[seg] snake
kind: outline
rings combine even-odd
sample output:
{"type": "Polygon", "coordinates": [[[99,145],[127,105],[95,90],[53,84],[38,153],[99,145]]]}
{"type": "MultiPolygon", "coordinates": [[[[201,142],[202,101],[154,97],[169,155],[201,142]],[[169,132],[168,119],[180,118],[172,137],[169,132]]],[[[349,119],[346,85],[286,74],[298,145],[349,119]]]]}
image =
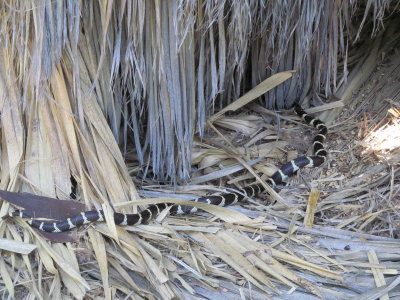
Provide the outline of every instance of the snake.
{"type": "MultiPolygon", "coordinates": [[[[320,120],[306,113],[299,104],[294,104],[294,110],[299,117],[306,123],[314,127],[318,132],[313,141],[313,155],[309,156],[300,156],[286,163],[270,177],[264,181],[273,188],[281,185],[285,185],[287,178],[303,168],[310,167],[318,167],[326,161],[327,157],[327,153],[324,144],[328,130],[325,124],[320,120]]],[[[16,210],[8,213],[3,219],[13,217],[19,217],[25,219],[30,226],[45,232],[55,233],[68,231],[74,228],[87,224],[105,221],[105,215],[103,210],[93,210],[82,212],[65,220],[57,221],[45,221],[33,218],[20,210],[16,210]]],[[[149,206],[140,212],[132,214],[127,214],[114,212],[113,218],[116,225],[125,226],[129,225],[133,226],[147,223],[160,214],[163,210],[168,209],[171,215],[180,215],[196,213],[199,209],[194,206],[181,205],[170,203],[157,203],[149,206]]],[[[192,201],[202,203],[223,207],[233,205],[247,198],[253,197],[265,191],[265,187],[259,183],[254,183],[234,191],[217,195],[203,196],[192,201]]]]}

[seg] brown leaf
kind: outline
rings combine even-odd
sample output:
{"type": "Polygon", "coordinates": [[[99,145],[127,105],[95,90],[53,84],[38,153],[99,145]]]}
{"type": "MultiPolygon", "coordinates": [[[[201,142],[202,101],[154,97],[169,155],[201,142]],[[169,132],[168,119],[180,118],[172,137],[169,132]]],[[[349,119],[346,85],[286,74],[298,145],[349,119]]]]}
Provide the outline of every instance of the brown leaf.
{"type": "MultiPolygon", "coordinates": [[[[10,203],[18,209],[22,210],[27,214],[35,218],[45,218],[60,221],[86,210],[85,205],[76,201],[68,200],[63,200],[26,193],[17,193],[0,190],[0,198],[10,203]]],[[[61,242],[71,242],[77,240],[77,235],[75,231],[56,233],[49,233],[37,230],[43,237],[52,241],[61,242]]]]}

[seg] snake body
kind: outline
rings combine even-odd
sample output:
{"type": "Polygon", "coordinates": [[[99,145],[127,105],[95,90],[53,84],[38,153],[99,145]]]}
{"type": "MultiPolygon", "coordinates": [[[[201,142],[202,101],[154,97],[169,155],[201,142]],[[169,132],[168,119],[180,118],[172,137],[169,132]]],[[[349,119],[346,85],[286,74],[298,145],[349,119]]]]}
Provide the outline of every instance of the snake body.
{"type": "MultiPolygon", "coordinates": [[[[290,161],[285,164],[269,178],[265,181],[272,187],[283,184],[288,177],[305,167],[317,167],[327,160],[327,152],[324,148],[323,144],[326,138],[327,128],[322,121],[307,114],[299,105],[295,105],[294,111],[308,124],[319,130],[313,141],[313,156],[302,156],[290,161]]],[[[9,213],[6,217],[19,217],[27,219],[27,223],[33,227],[46,232],[61,232],[68,231],[76,227],[86,224],[105,221],[104,211],[100,210],[86,211],[65,220],[56,222],[38,220],[33,218],[21,211],[14,211],[9,213]]],[[[159,204],[150,205],[147,209],[135,214],[114,213],[114,221],[116,225],[137,225],[146,223],[158,215],[163,210],[169,208],[171,214],[179,215],[193,213],[199,211],[197,207],[172,204],[168,203],[161,203],[159,204]]],[[[237,191],[219,195],[203,196],[192,201],[202,203],[206,203],[218,206],[226,206],[233,205],[241,201],[247,197],[252,197],[266,190],[261,184],[251,184],[237,191]]]]}

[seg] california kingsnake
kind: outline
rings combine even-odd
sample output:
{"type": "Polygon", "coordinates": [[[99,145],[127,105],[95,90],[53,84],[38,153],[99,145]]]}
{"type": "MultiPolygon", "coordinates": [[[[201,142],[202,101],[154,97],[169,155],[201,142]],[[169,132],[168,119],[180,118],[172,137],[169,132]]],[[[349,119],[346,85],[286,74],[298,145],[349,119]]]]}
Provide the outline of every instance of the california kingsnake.
{"type": "MultiPolygon", "coordinates": [[[[266,182],[273,187],[284,183],[287,178],[302,168],[307,167],[316,167],[322,164],[327,159],[327,153],[323,145],[327,132],[327,128],[322,121],[307,114],[299,105],[295,105],[294,111],[307,123],[318,129],[318,133],[313,141],[313,156],[302,156],[288,162],[272,175],[266,182]]],[[[6,217],[18,217],[30,219],[26,222],[33,227],[46,232],[59,232],[68,231],[76,227],[86,224],[105,221],[103,210],[94,210],[84,212],[62,221],[56,222],[35,220],[21,211],[10,212],[6,217]]],[[[116,225],[139,225],[147,222],[157,215],[163,210],[171,206],[170,213],[179,215],[197,212],[198,208],[189,206],[177,205],[166,203],[150,205],[148,208],[139,213],[131,214],[114,213],[114,221],[116,225]]],[[[207,196],[198,198],[194,200],[195,202],[206,203],[219,206],[227,206],[232,205],[248,197],[252,197],[264,191],[264,187],[260,184],[252,184],[237,191],[220,195],[207,196]]]]}

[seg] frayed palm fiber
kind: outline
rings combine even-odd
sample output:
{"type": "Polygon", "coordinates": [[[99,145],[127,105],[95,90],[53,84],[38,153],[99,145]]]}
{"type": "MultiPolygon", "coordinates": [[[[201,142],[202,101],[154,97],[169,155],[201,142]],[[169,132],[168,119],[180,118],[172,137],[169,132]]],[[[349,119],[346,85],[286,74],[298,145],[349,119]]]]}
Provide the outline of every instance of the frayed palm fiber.
{"type": "MultiPolygon", "coordinates": [[[[154,299],[245,298],[261,299],[269,295],[312,299],[323,296],[329,299],[374,299],[396,293],[400,248],[397,239],[399,194],[397,150],[385,147],[381,155],[390,157],[384,161],[371,146],[382,142],[368,131],[381,130],[399,122],[389,118],[388,109],[396,108],[399,99],[387,77],[375,78],[392,102],[373,97],[363,100],[354,96],[381,62],[386,74],[397,74],[398,55],[391,56],[390,63],[384,61],[398,41],[398,5],[393,1],[152,1],[10,1],[0,0],[0,110],[1,116],[0,189],[32,193],[60,199],[68,198],[72,191],[71,175],[77,183],[77,201],[93,206],[129,212],[136,211],[139,198],[133,179],[147,188],[140,192],[146,197],[183,197],[200,195],[252,177],[248,174],[270,175],[278,164],[310,148],[302,139],[304,128],[294,124],[291,113],[274,113],[266,108],[290,108],[294,101],[317,105],[334,95],[342,100],[318,108],[320,115],[331,127],[330,144],[332,164],[306,174],[313,192],[298,187],[305,182],[296,177],[293,188],[274,195],[275,205],[269,207],[265,201],[251,201],[233,213],[226,208],[215,213],[227,223],[203,214],[186,218],[160,217],[155,223],[132,228],[121,228],[104,224],[89,227],[76,243],[49,243],[23,223],[1,222],[0,288],[4,297],[44,299],[66,297],[154,299]],[[231,115],[213,114],[231,105],[231,115]],[[184,188],[168,186],[190,180],[191,184],[184,188]],[[362,151],[371,159],[365,164],[358,155],[362,151]],[[314,208],[304,202],[310,193],[314,208]],[[372,104],[376,106],[374,115],[369,115],[372,104]],[[256,159],[267,156],[269,164],[256,159]],[[355,139],[361,140],[357,146],[351,147],[355,139]],[[251,171],[232,174],[243,169],[251,171]]],[[[3,201],[0,212],[4,216],[11,206],[3,201]]]]}

